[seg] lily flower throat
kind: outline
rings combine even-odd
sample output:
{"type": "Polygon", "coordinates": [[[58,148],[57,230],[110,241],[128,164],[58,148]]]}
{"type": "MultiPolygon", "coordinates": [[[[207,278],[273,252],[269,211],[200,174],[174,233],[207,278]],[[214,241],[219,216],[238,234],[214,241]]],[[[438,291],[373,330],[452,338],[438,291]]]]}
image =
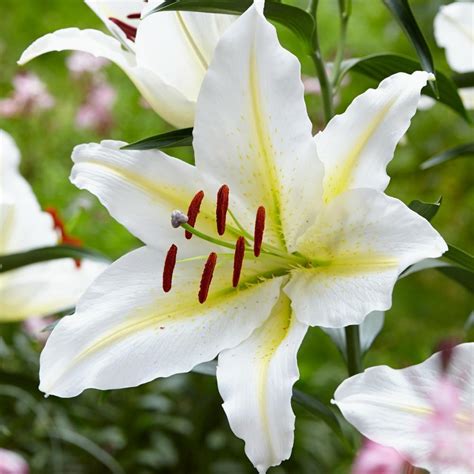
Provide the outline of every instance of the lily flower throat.
{"type": "MultiPolygon", "coordinates": [[[[229,208],[229,187],[225,184],[219,188],[217,193],[215,217],[217,236],[208,235],[195,227],[205,193],[201,190],[193,197],[190,203],[186,214],[179,210],[173,211],[171,215],[171,225],[175,228],[184,228],[186,239],[190,240],[193,236],[219,246],[233,250],[233,271],[231,277],[232,288],[238,288],[245,258],[252,259],[259,258],[266,261],[273,270],[263,273],[261,278],[270,278],[287,274],[293,269],[304,267],[309,268],[328,265],[328,261],[318,260],[309,258],[298,252],[289,253],[264,242],[265,221],[266,215],[265,207],[261,204],[256,211],[253,233],[249,232],[240,224],[235,215],[229,208]],[[234,234],[239,235],[234,243],[221,238],[225,233],[227,227],[231,227],[234,234]],[[227,225],[227,214],[231,215],[236,227],[227,225]]],[[[232,255],[228,253],[219,254],[210,251],[204,266],[198,290],[198,299],[201,304],[205,302],[208,296],[218,258],[223,258],[232,255]]],[[[169,292],[172,288],[172,280],[177,258],[178,248],[174,243],[169,249],[166,256],[163,270],[162,285],[164,291],[169,292]]],[[[203,257],[190,257],[194,259],[203,257]]]]}

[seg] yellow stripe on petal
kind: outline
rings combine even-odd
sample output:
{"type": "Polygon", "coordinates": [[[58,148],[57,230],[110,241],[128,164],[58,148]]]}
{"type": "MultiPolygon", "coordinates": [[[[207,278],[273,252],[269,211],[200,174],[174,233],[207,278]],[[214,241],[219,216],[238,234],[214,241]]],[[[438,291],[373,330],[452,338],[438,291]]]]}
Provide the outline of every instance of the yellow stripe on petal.
{"type": "Polygon", "coordinates": [[[358,139],[355,145],[352,149],[350,153],[342,163],[336,165],[333,171],[325,177],[323,197],[324,202],[327,203],[340,194],[349,189],[355,173],[360,155],[378,128],[383,122],[392,107],[398,98],[394,98],[385,105],[375,116],[370,122],[358,139]]]}
{"type": "Polygon", "coordinates": [[[252,113],[250,115],[254,122],[255,141],[258,155],[259,173],[258,179],[265,183],[269,194],[267,202],[261,204],[271,207],[266,210],[273,220],[274,228],[282,246],[286,248],[285,238],[283,232],[281,208],[281,196],[280,183],[275,165],[274,148],[265,118],[265,114],[264,107],[260,99],[261,95],[257,67],[257,56],[255,50],[253,50],[250,58],[249,75],[249,88],[250,92],[252,113]]]}

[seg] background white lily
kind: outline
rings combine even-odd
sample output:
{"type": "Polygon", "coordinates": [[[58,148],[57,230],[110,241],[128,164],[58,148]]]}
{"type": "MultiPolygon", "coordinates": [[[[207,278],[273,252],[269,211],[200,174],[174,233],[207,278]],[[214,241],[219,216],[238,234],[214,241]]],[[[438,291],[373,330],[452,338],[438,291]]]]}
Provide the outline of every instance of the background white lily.
{"type": "Polygon", "coordinates": [[[38,56],[51,51],[78,50],[109,59],[124,70],[154,110],[167,121],[177,127],[193,126],[197,98],[203,78],[211,59],[216,45],[223,32],[234,20],[235,16],[188,12],[167,12],[151,15],[142,20],[139,19],[141,14],[145,14],[162,2],[156,0],[147,3],[143,0],[84,0],[102,20],[113,36],[91,29],[66,28],[43,36],[30,45],[22,54],[18,64],[24,64],[38,56]]]}
{"type": "MultiPolygon", "coordinates": [[[[445,48],[447,61],[452,69],[460,73],[474,71],[474,3],[470,2],[454,2],[450,4],[442,6],[435,18],[434,25],[434,33],[437,44],[441,47],[445,48]]],[[[458,89],[466,109],[474,109],[474,87],[458,89]]]]}
{"type": "MultiPolygon", "coordinates": [[[[38,263],[0,274],[0,322],[21,320],[33,316],[43,316],[73,307],[82,293],[93,280],[98,275],[108,266],[104,263],[84,260],[78,269],[73,259],[61,259],[45,263],[38,263]]],[[[47,213],[42,211],[29,185],[19,172],[20,154],[11,136],[0,129],[0,254],[14,253],[57,244],[58,238],[51,216],[47,213]]]]}
{"type": "Polygon", "coordinates": [[[366,437],[380,444],[394,448],[414,466],[429,470],[433,474],[471,474],[474,469],[474,461],[472,455],[474,448],[474,381],[472,364],[474,360],[474,343],[465,343],[454,348],[447,370],[443,370],[443,355],[439,352],[420,364],[396,371],[386,366],[373,367],[344,381],[335,392],[334,400],[346,419],[352,424],[366,437]]]}
{"type": "Polygon", "coordinates": [[[389,181],[385,168],[400,137],[405,133],[428,77],[427,73],[396,74],[355,100],[344,114],[333,119],[325,131],[313,139],[305,105],[298,60],[280,46],[274,27],[264,19],[260,6],[253,6],[224,33],[203,83],[198,102],[194,133],[195,167],[157,151],[122,151],[123,142],[108,141],[75,147],[72,183],[95,194],[114,217],[147,245],[117,260],[94,284],[77,305],[76,315],[62,319],[51,335],[41,356],[40,389],[50,394],[71,398],[87,388],[109,389],[132,386],[187,370],[218,355],[217,381],[232,430],[246,442],[245,451],[260,473],[290,456],[293,442],[294,416],[291,407],[292,386],[298,377],[296,355],[309,324],[337,327],[361,322],[370,311],[390,308],[392,288],[400,271],[420,259],[441,256],[447,245],[430,224],[399,201],[382,193],[389,181]],[[193,221],[200,203],[200,212],[190,241],[168,223],[173,209],[185,209],[193,221]],[[229,197],[229,213],[224,232],[216,233],[216,192],[218,225],[221,231],[229,197]],[[175,250],[170,244],[177,244],[177,262],[173,273],[175,250]],[[263,236],[260,254],[256,250],[263,236]]]}

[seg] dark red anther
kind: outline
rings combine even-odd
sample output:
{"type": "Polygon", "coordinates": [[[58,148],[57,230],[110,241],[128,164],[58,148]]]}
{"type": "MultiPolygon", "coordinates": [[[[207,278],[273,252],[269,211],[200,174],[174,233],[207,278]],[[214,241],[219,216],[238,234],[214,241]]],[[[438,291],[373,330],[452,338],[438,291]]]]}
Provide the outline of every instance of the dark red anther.
{"type": "Polygon", "coordinates": [[[140,13],[130,13],[132,14],[128,14],[127,17],[129,19],[140,19],[141,15],[140,13]]]}
{"type": "Polygon", "coordinates": [[[214,271],[217,261],[217,254],[212,251],[209,256],[204,267],[200,283],[200,287],[198,297],[200,303],[203,304],[207,299],[210,286],[213,277],[214,271]]]}
{"type": "Polygon", "coordinates": [[[228,186],[224,184],[219,190],[217,194],[216,216],[217,230],[219,235],[223,235],[225,232],[226,223],[226,219],[229,202],[229,190],[228,186]]]}
{"type": "Polygon", "coordinates": [[[166,256],[163,271],[162,287],[165,292],[169,292],[171,290],[173,273],[175,267],[177,254],[177,246],[173,244],[169,249],[166,256]]]}
{"type": "Polygon", "coordinates": [[[254,238],[254,254],[257,258],[260,255],[263,238],[264,231],[265,227],[265,208],[262,206],[260,206],[257,211],[255,223],[254,238]]]}
{"type": "MultiPolygon", "coordinates": [[[[188,224],[192,227],[194,227],[198,215],[200,211],[200,207],[204,197],[204,193],[201,189],[194,197],[189,205],[187,214],[188,218],[188,224]]],[[[188,240],[192,238],[192,233],[188,231],[185,231],[185,236],[188,240]]]]}
{"type": "Polygon", "coordinates": [[[240,278],[242,267],[245,251],[245,240],[243,236],[241,236],[237,239],[236,246],[234,256],[233,273],[232,284],[235,289],[238,285],[240,278]]]}
{"type": "Polygon", "coordinates": [[[129,40],[134,41],[135,41],[136,36],[137,32],[137,28],[134,27],[118,19],[113,17],[109,17],[109,20],[119,27],[124,33],[129,40]]]}

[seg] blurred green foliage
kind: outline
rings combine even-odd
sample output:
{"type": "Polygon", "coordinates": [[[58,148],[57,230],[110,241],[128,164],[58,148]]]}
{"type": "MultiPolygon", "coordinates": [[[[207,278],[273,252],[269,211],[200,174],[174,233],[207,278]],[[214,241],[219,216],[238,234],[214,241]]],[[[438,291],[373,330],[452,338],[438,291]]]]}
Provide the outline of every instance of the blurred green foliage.
{"type": "MultiPolygon", "coordinates": [[[[220,405],[215,379],[203,375],[187,374],[153,382],[141,387],[105,393],[91,390],[74,399],[43,398],[37,387],[40,345],[22,332],[21,326],[11,324],[0,327],[0,446],[17,451],[28,459],[33,473],[67,474],[121,472],[140,474],[156,472],[230,474],[254,472],[243,452],[243,443],[232,435],[220,405]]],[[[53,205],[61,210],[73,232],[88,246],[99,249],[114,258],[141,244],[113,220],[94,198],[78,191],[68,180],[71,150],[76,144],[108,138],[131,141],[169,130],[169,126],[152,112],[140,106],[138,93],[123,73],[114,66],[107,67],[107,76],[119,93],[114,112],[115,124],[107,138],[76,128],[73,114],[83,98],[81,90],[74,85],[65,66],[66,52],[44,56],[25,67],[42,77],[58,104],[51,110],[27,119],[0,120],[0,126],[13,135],[23,153],[22,171],[33,187],[43,206],[53,205]],[[77,215],[77,201],[87,197],[91,207],[77,215]]],[[[419,164],[440,151],[472,139],[472,129],[448,108],[438,104],[430,110],[418,112],[403,144],[399,146],[389,170],[392,180],[388,193],[408,202],[414,199],[434,201],[442,194],[444,202],[433,223],[448,241],[467,250],[472,241],[474,196],[472,159],[461,159],[424,171],[418,169],[419,164]]],[[[467,339],[463,326],[472,308],[472,297],[461,287],[432,269],[403,279],[395,289],[392,309],[388,312],[384,329],[365,360],[366,365],[385,364],[399,367],[420,362],[430,354],[440,339],[449,336],[467,339]]],[[[11,91],[11,79],[19,71],[16,62],[24,48],[39,36],[59,28],[71,26],[102,28],[99,19],[79,0],[51,0],[33,1],[1,0],[0,8],[0,98],[11,91]]],[[[324,424],[296,405],[296,445],[292,458],[271,473],[348,473],[352,453],[338,441],[324,424]]],[[[380,0],[354,0],[348,35],[346,57],[358,57],[379,52],[393,52],[415,57],[412,47],[380,0]]],[[[299,356],[301,379],[297,387],[328,402],[335,388],[346,375],[344,362],[328,337],[316,328],[309,332],[299,356]]],[[[441,1],[412,0],[411,5],[432,50],[437,68],[450,74],[443,52],[433,42],[432,21],[441,1]]],[[[321,0],[319,23],[324,55],[329,61],[334,57],[338,32],[337,0],[321,0]]],[[[341,92],[336,111],[342,112],[356,95],[375,84],[366,78],[353,74],[341,92]]],[[[301,59],[304,74],[314,75],[313,67],[289,31],[279,27],[281,41],[301,59]]],[[[309,113],[317,130],[322,127],[321,103],[312,95],[308,100],[309,113]]],[[[304,6],[306,1],[293,1],[304,6]]]]}

